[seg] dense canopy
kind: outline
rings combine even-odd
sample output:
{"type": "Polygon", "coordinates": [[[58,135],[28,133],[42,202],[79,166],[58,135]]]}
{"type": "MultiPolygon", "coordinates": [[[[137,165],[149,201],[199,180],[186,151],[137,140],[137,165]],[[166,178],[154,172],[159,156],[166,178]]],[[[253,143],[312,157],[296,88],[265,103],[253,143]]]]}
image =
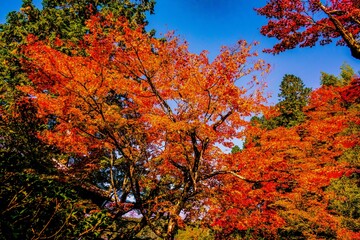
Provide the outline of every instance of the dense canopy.
{"type": "MultiPolygon", "coordinates": [[[[253,49],[256,44],[240,40],[232,46],[222,48],[215,60],[210,60],[206,51],[196,54],[189,51],[187,43],[169,33],[162,40],[145,31],[145,13],[153,11],[154,1],[76,1],[70,0],[44,1],[44,9],[37,9],[30,0],[25,0],[22,9],[9,15],[8,22],[0,27],[0,70],[0,194],[2,201],[0,209],[0,236],[7,239],[215,239],[360,239],[360,194],[359,187],[360,79],[350,65],[343,64],[339,77],[323,72],[319,89],[309,89],[296,75],[286,74],[280,84],[279,103],[269,107],[263,94],[270,65],[261,60],[253,49]],[[234,142],[240,140],[244,146],[235,146],[234,142]]],[[[276,36],[282,42],[270,51],[277,52],[299,45],[310,46],[309,39],[326,41],[339,36],[356,57],[356,46],[349,43],[346,33],[357,39],[356,23],[358,7],[353,1],[332,1],[325,5],[319,1],[268,1],[267,5],[257,11],[273,19],[262,30],[267,36],[276,36]],[[311,25],[298,15],[321,11],[327,13],[328,19],[311,25]],[[288,37],[300,29],[304,31],[292,46],[288,44],[288,37]],[[293,26],[290,30],[279,36],[281,30],[293,26]]]]}

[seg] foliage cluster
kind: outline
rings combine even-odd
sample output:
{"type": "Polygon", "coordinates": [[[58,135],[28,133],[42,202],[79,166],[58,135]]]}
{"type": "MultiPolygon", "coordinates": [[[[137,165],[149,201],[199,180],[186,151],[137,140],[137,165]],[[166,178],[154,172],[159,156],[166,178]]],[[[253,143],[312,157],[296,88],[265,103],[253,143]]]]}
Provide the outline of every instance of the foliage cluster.
{"type": "Polygon", "coordinates": [[[274,0],[268,0],[265,6],[260,8],[256,9],[258,13],[269,19],[268,23],[261,28],[261,33],[266,36],[275,38],[280,41],[271,48],[264,51],[276,54],[297,47],[311,47],[317,44],[324,45],[329,44],[336,40],[338,45],[344,45],[348,47],[351,53],[354,58],[360,59],[360,45],[359,41],[360,19],[359,15],[360,9],[359,2],[355,0],[335,0],[331,1],[309,0],[284,0],[280,1],[274,0]]]}

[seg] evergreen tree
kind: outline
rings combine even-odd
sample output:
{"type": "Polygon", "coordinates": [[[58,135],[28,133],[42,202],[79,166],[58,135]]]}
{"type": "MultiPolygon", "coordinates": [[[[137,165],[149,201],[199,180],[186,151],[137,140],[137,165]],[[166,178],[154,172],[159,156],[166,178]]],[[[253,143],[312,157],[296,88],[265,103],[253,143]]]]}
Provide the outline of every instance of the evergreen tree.
{"type": "Polygon", "coordinates": [[[311,89],[306,87],[300,78],[293,75],[286,74],[283,78],[280,87],[279,100],[281,101],[277,104],[280,110],[281,114],[278,118],[278,124],[282,126],[291,127],[305,120],[305,115],[302,110],[304,106],[306,106],[311,89]]]}
{"type": "Polygon", "coordinates": [[[270,130],[274,129],[281,126],[286,127],[292,127],[304,121],[305,119],[305,115],[302,109],[307,104],[309,95],[311,92],[311,88],[307,88],[304,84],[300,78],[290,74],[286,74],[283,79],[280,85],[279,101],[276,105],[280,114],[274,117],[267,118],[264,116],[256,116],[252,117],[251,122],[254,124],[258,123],[263,128],[270,130]]]}
{"type": "Polygon", "coordinates": [[[237,145],[236,144],[233,148],[232,146],[231,153],[234,154],[240,152],[241,152],[241,148],[237,145]]]}

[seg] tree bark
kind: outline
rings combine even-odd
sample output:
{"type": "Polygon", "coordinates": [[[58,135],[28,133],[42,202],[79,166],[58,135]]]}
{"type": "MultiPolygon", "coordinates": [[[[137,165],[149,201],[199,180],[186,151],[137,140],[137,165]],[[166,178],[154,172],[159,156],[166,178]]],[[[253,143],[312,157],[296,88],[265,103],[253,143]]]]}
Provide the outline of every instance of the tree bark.
{"type": "Polygon", "coordinates": [[[175,219],[174,216],[171,216],[168,224],[166,235],[166,240],[174,240],[175,235],[177,228],[177,224],[175,219]]]}
{"type": "Polygon", "coordinates": [[[343,25],[338,19],[329,12],[323,4],[319,1],[319,6],[322,11],[327,15],[332,22],[339,33],[345,42],[348,47],[350,48],[351,54],[353,57],[360,60],[360,44],[354,37],[343,25]]]}

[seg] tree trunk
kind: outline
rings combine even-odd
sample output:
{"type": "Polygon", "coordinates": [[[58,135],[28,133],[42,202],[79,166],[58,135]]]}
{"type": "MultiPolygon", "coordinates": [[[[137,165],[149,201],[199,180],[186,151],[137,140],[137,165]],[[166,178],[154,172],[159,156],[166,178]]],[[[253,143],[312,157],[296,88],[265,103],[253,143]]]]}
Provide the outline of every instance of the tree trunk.
{"type": "Polygon", "coordinates": [[[327,15],[332,22],[339,33],[345,42],[348,47],[350,48],[351,54],[354,58],[359,59],[360,59],[360,43],[354,37],[335,16],[332,15],[321,2],[319,2],[319,6],[322,11],[327,15]]]}
{"type": "Polygon", "coordinates": [[[175,235],[177,230],[177,223],[175,219],[175,216],[171,216],[167,227],[166,238],[166,240],[174,240],[175,235]]]}

